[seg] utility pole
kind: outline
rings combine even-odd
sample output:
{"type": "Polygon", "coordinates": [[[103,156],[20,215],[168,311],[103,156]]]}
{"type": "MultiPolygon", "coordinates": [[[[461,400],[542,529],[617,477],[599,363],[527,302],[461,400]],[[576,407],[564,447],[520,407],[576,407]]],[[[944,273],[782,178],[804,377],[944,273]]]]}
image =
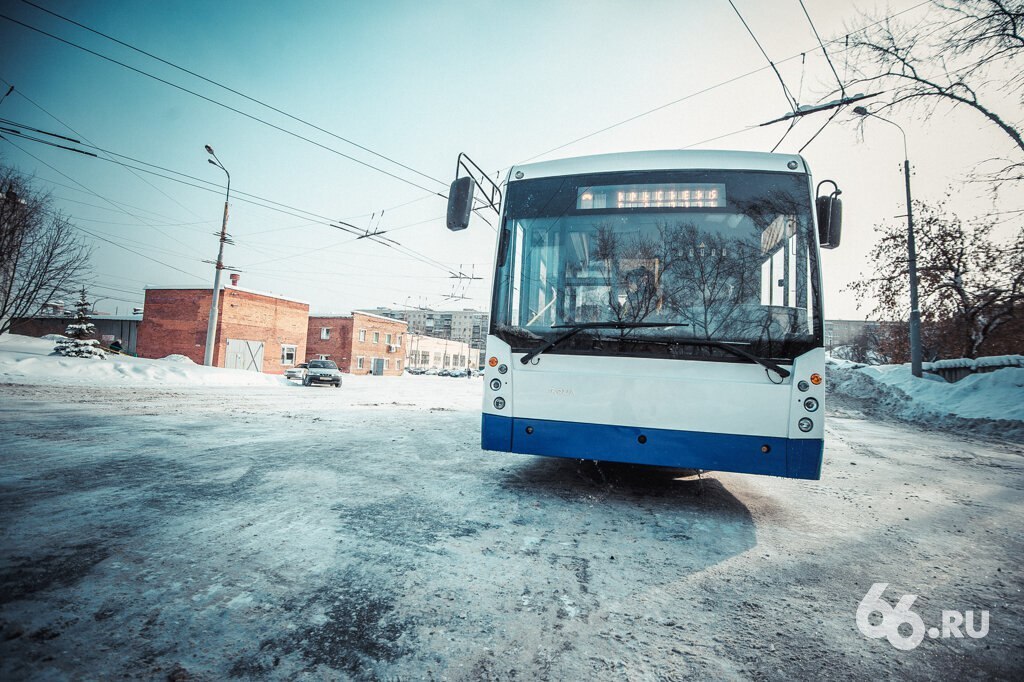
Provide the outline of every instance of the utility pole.
{"type": "Polygon", "coordinates": [[[913,224],[910,173],[910,168],[905,131],[896,123],[871,112],[861,105],[853,109],[855,114],[862,116],[870,116],[893,125],[900,131],[903,138],[904,152],[904,160],[903,164],[907,212],[907,231],[908,265],[910,305],[909,335],[911,359],[911,367],[913,376],[920,378],[922,374],[922,352],[920,334],[920,313],[918,291],[915,236],[913,224]]]}
{"type": "Polygon", "coordinates": [[[215,265],[215,273],[204,355],[204,366],[212,366],[218,314],[221,274],[224,268],[223,261],[224,246],[227,241],[227,234],[226,229],[228,218],[231,175],[217,157],[210,145],[206,145],[205,149],[213,158],[207,161],[224,171],[227,176],[227,188],[225,197],[222,226],[220,233],[218,256],[215,265]]]}

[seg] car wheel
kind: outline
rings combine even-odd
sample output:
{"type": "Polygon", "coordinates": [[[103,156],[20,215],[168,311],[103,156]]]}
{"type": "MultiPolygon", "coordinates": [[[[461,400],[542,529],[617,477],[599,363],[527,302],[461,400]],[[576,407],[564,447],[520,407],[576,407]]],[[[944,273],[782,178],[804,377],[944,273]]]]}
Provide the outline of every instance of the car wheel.
{"type": "Polygon", "coordinates": [[[341,387],[341,383],[339,382],[335,384],[334,385],[335,388],[339,388],[341,387]]]}
{"type": "Polygon", "coordinates": [[[307,386],[307,388],[310,384],[310,382],[308,378],[303,378],[302,381],[303,386],[307,386]]]}

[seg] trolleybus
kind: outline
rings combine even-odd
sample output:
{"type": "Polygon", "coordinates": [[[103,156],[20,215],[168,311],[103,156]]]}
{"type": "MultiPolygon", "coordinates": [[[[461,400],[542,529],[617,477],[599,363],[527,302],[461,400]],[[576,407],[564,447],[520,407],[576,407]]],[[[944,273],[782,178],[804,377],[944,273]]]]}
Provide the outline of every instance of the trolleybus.
{"type": "Polygon", "coordinates": [[[839,244],[841,213],[838,187],[830,180],[814,186],[805,159],[796,155],[719,151],[655,151],[592,156],[514,166],[500,186],[488,180],[472,161],[460,154],[449,200],[448,227],[455,230],[466,228],[473,211],[489,205],[499,216],[486,360],[481,443],[485,450],[810,479],[819,479],[823,455],[824,383],[823,316],[819,251],[839,244]]]}

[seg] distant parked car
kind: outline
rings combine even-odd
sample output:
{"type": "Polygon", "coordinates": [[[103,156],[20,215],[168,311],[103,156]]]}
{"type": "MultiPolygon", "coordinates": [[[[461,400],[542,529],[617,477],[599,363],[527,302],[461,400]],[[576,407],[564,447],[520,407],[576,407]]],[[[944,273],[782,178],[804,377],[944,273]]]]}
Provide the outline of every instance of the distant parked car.
{"type": "Polygon", "coordinates": [[[285,372],[285,378],[290,379],[304,379],[305,377],[308,365],[307,363],[301,363],[289,368],[285,372]]]}
{"type": "Polygon", "coordinates": [[[340,388],[342,381],[341,373],[337,365],[334,361],[326,360],[311,360],[306,370],[306,374],[303,378],[303,386],[310,386],[316,384],[330,384],[340,388]]]}
{"type": "Polygon", "coordinates": [[[438,375],[439,373],[438,369],[436,368],[432,367],[424,371],[425,376],[426,375],[438,375]]]}
{"type": "Polygon", "coordinates": [[[465,377],[465,371],[461,369],[454,369],[449,371],[448,375],[449,377],[458,378],[465,377]]]}

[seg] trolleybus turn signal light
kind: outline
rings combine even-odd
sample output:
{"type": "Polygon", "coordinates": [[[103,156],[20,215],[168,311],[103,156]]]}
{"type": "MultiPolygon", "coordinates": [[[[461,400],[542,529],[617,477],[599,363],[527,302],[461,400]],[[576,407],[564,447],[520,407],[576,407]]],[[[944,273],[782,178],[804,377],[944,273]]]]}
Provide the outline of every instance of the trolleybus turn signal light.
{"type": "Polygon", "coordinates": [[[488,362],[489,366],[494,367],[498,364],[498,359],[495,357],[491,357],[488,362]]]}
{"type": "Polygon", "coordinates": [[[820,374],[815,373],[810,376],[810,380],[812,384],[816,385],[820,385],[822,381],[822,378],[820,374]]]}

